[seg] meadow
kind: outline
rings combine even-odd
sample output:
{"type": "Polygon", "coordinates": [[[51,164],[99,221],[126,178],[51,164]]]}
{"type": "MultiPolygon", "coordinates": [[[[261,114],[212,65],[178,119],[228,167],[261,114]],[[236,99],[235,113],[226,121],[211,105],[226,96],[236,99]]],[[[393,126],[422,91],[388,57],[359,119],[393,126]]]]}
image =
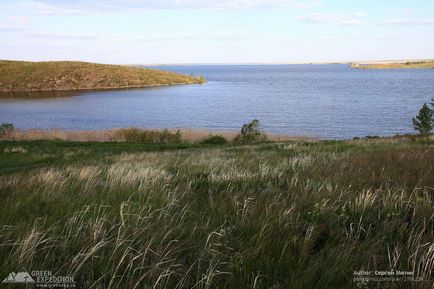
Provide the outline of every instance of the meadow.
{"type": "Polygon", "coordinates": [[[401,137],[339,141],[302,141],[266,142],[252,145],[154,144],[135,142],[5,141],[0,142],[0,275],[3,279],[11,271],[50,270],[64,276],[74,276],[80,288],[254,288],[432,288],[434,259],[434,141],[430,139],[401,137]],[[355,270],[390,270],[413,271],[419,281],[379,282],[353,282],[355,270]]]}

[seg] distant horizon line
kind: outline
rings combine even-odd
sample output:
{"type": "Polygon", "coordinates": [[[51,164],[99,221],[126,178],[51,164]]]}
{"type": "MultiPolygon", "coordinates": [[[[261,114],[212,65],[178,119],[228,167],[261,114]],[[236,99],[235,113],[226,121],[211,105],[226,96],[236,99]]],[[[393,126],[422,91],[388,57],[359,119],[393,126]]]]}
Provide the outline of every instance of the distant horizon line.
{"type": "Polygon", "coordinates": [[[282,62],[194,62],[154,63],[130,63],[124,64],[118,63],[121,65],[132,65],[155,66],[170,66],[174,65],[178,66],[189,65],[310,65],[333,64],[349,64],[353,63],[366,64],[371,64],[394,63],[401,63],[409,61],[434,61],[434,58],[416,58],[412,59],[408,58],[406,59],[377,60],[359,60],[337,61],[304,61],[282,62]]]}
{"type": "Polygon", "coordinates": [[[144,66],[178,66],[211,65],[313,65],[336,64],[349,64],[353,63],[364,64],[372,64],[395,63],[401,63],[409,61],[434,61],[434,58],[416,58],[412,59],[402,59],[380,60],[363,60],[321,61],[303,61],[281,62],[194,62],[152,63],[128,63],[106,62],[101,62],[85,60],[40,60],[6,59],[0,59],[0,61],[17,61],[40,62],[63,61],[74,61],[117,65],[135,66],[139,65],[144,66]]]}
{"type": "Polygon", "coordinates": [[[334,64],[349,64],[353,63],[366,64],[371,64],[394,63],[401,63],[409,61],[434,61],[434,58],[416,58],[414,59],[404,59],[382,60],[362,60],[340,61],[312,61],[290,62],[220,62],[199,62],[195,62],[165,63],[135,63],[119,64],[122,65],[132,65],[155,66],[170,66],[174,65],[178,66],[189,65],[311,65],[334,64]]]}

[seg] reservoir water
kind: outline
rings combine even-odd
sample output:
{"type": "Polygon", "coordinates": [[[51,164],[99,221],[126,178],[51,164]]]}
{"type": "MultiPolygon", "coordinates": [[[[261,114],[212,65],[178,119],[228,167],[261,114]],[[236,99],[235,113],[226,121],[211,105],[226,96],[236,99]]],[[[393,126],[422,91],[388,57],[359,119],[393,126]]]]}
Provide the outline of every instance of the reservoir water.
{"type": "Polygon", "coordinates": [[[411,118],[416,114],[424,102],[429,102],[434,95],[434,69],[360,70],[337,64],[335,65],[204,65],[162,66],[156,68],[188,74],[203,75],[207,80],[207,84],[124,90],[118,90],[76,93],[72,96],[50,98],[16,99],[0,98],[0,123],[7,122],[12,123],[18,128],[56,128],[70,130],[89,130],[125,127],[161,128],[197,128],[215,130],[237,130],[246,122],[255,118],[260,120],[267,131],[290,135],[304,135],[330,139],[352,138],[356,136],[377,135],[382,136],[413,132],[411,118]]]}

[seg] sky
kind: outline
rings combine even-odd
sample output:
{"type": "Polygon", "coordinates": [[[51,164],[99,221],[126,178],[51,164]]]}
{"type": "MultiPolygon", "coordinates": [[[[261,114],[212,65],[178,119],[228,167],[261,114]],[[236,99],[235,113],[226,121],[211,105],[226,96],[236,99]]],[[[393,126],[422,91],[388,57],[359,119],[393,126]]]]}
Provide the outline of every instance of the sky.
{"type": "Polygon", "coordinates": [[[327,62],[414,59],[434,59],[434,0],[221,0],[93,0],[0,0],[0,59],[43,61],[50,60],[76,60],[106,63],[133,64],[230,63],[278,63],[327,62]]]}

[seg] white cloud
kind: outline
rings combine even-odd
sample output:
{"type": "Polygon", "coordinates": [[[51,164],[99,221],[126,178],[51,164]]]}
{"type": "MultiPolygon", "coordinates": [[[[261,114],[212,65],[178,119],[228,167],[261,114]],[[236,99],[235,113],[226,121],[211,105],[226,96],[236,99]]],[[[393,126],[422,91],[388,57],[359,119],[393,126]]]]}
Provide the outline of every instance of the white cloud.
{"type": "Polygon", "coordinates": [[[35,32],[27,32],[26,34],[27,36],[31,36],[36,38],[51,39],[60,39],[64,40],[67,39],[88,40],[93,40],[99,38],[99,36],[95,34],[72,33],[55,33],[35,32]]]}
{"type": "Polygon", "coordinates": [[[28,22],[28,20],[26,16],[22,16],[10,15],[11,16],[6,16],[3,21],[0,22],[0,32],[17,32],[24,31],[29,29],[28,22]]]}
{"type": "Polygon", "coordinates": [[[0,25],[0,32],[18,32],[27,30],[28,28],[27,26],[19,25],[0,25]]]}
{"type": "Polygon", "coordinates": [[[382,21],[378,24],[383,25],[430,25],[434,24],[434,19],[419,19],[401,18],[398,18],[394,19],[390,19],[382,21]]]}
{"type": "Polygon", "coordinates": [[[124,41],[129,41],[129,40],[137,42],[148,42],[175,41],[196,41],[204,40],[227,41],[237,41],[241,39],[241,38],[245,39],[250,37],[244,36],[237,36],[229,35],[225,36],[225,35],[220,36],[204,35],[183,35],[179,36],[172,36],[150,37],[135,37],[130,39],[128,38],[121,40],[124,41]]]}
{"type": "Polygon", "coordinates": [[[73,8],[72,6],[68,5],[64,5],[58,6],[54,4],[45,3],[45,1],[40,1],[34,0],[36,1],[29,1],[31,2],[21,4],[22,8],[30,10],[30,11],[39,13],[47,15],[68,14],[86,14],[90,11],[82,10],[84,9],[73,8]]]}
{"type": "Polygon", "coordinates": [[[362,17],[367,16],[367,13],[365,12],[355,12],[350,15],[353,15],[355,17],[362,17]]]}
{"type": "Polygon", "coordinates": [[[343,25],[360,25],[364,23],[361,20],[357,19],[343,19],[338,22],[338,24],[343,25]]]}
{"type": "Polygon", "coordinates": [[[324,36],[320,36],[318,39],[322,41],[354,41],[363,40],[363,38],[357,37],[345,37],[333,35],[322,35],[324,36]]]}
{"type": "Polygon", "coordinates": [[[22,5],[36,11],[46,14],[59,14],[63,13],[78,14],[83,14],[99,12],[130,11],[156,10],[161,9],[200,9],[223,10],[253,9],[258,8],[304,8],[321,7],[321,0],[230,0],[223,0],[219,1],[207,0],[104,0],[98,0],[94,1],[86,0],[33,0],[22,5]]]}
{"type": "Polygon", "coordinates": [[[298,17],[297,19],[305,22],[312,23],[330,23],[342,25],[359,25],[363,24],[362,18],[367,14],[363,12],[356,12],[351,14],[345,15],[338,14],[322,13],[312,13],[298,17]]]}

